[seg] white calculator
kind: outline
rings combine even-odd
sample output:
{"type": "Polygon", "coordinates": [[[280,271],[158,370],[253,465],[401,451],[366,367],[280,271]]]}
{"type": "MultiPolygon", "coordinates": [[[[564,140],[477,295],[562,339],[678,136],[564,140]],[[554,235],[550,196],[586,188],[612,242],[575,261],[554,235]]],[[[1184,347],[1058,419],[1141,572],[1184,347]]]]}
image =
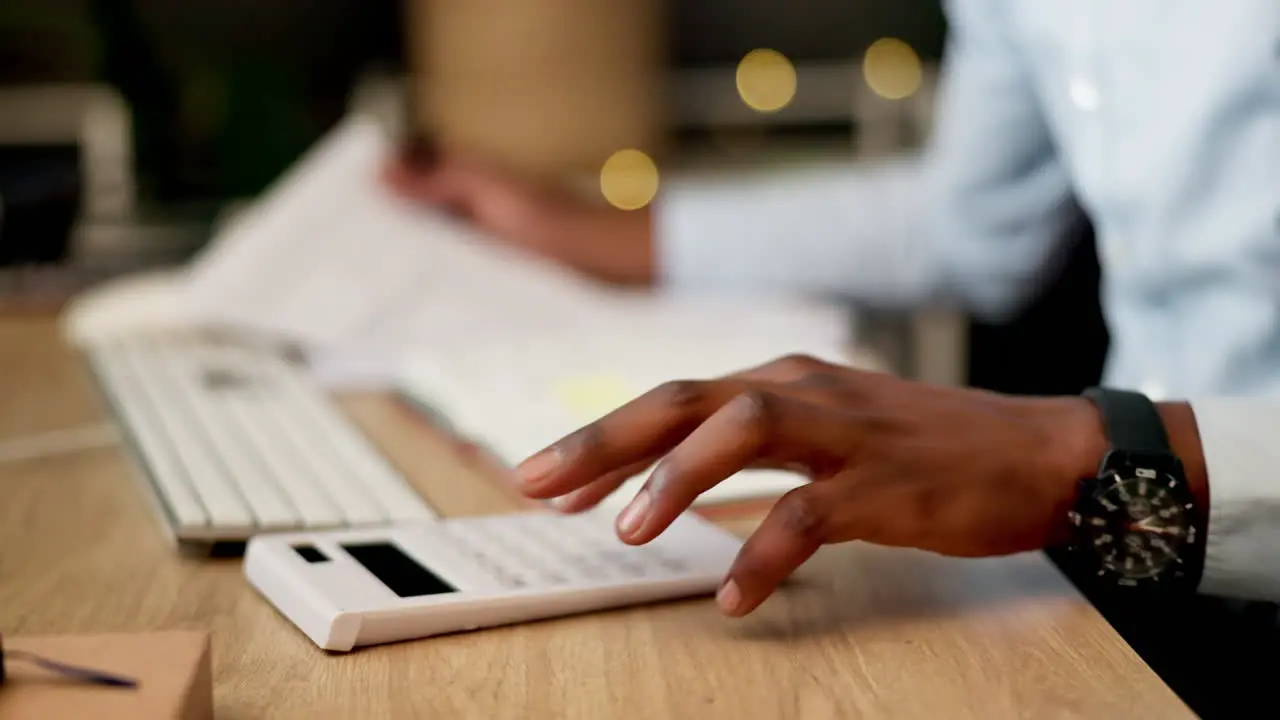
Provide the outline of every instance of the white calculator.
{"type": "Polygon", "coordinates": [[[616,537],[612,514],[593,512],[576,515],[541,511],[508,515],[460,518],[380,528],[260,535],[248,542],[243,568],[250,583],[320,648],[334,651],[632,605],[714,593],[741,547],[741,540],[693,514],[683,514],[659,538],[643,546],[628,546],[616,537]]]}

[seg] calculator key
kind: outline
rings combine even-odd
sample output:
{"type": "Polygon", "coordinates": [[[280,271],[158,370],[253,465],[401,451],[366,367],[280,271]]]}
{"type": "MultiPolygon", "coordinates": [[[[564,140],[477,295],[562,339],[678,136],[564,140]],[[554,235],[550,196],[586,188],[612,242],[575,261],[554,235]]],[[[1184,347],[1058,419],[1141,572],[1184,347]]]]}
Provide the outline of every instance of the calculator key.
{"type": "Polygon", "coordinates": [[[613,579],[613,573],[608,570],[601,564],[589,561],[585,558],[578,556],[571,561],[572,566],[576,569],[578,575],[587,580],[597,583],[604,583],[613,579]]]}
{"type": "Polygon", "coordinates": [[[601,561],[624,576],[635,579],[647,577],[648,575],[641,553],[634,552],[603,551],[601,555],[601,561]]]}
{"type": "Polygon", "coordinates": [[[520,543],[512,542],[505,537],[509,530],[494,522],[477,522],[472,531],[468,533],[467,541],[477,555],[483,557],[491,574],[500,574],[509,578],[516,578],[525,586],[534,584],[535,577],[543,576],[543,582],[553,584],[563,584],[568,581],[559,575],[549,574],[542,568],[543,563],[538,562],[525,551],[520,543]]]}
{"type": "Polygon", "coordinates": [[[571,556],[559,551],[556,546],[549,543],[538,527],[524,519],[522,523],[513,523],[508,529],[496,531],[486,535],[486,539],[500,544],[509,555],[522,561],[522,568],[541,578],[543,582],[559,585],[568,583],[575,574],[576,567],[571,556]]]}
{"type": "Polygon", "coordinates": [[[526,588],[529,584],[525,578],[501,568],[494,567],[490,569],[493,576],[502,587],[515,590],[526,588]]]}
{"type": "Polygon", "coordinates": [[[472,565],[496,580],[501,585],[505,587],[515,587],[514,583],[509,579],[511,575],[500,563],[472,543],[461,537],[456,532],[440,532],[438,545],[448,545],[451,550],[472,565]]]}
{"type": "Polygon", "coordinates": [[[552,585],[563,585],[569,583],[569,579],[566,575],[554,570],[543,570],[538,572],[543,581],[552,585]]]}
{"type": "Polygon", "coordinates": [[[656,549],[650,549],[650,556],[651,560],[668,573],[684,573],[689,571],[688,565],[681,559],[672,557],[656,549]]]}

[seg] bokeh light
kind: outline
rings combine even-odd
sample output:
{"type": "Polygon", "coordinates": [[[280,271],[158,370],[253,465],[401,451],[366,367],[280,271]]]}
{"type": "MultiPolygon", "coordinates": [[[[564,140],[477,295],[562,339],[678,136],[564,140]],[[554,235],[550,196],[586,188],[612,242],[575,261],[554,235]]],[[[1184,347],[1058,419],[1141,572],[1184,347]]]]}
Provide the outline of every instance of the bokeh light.
{"type": "Polygon", "coordinates": [[[913,48],[904,41],[894,38],[882,38],[869,46],[864,56],[862,68],[865,81],[870,89],[883,98],[894,100],[903,99],[912,95],[920,88],[922,80],[922,66],[920,58],[913,48]]]}
{"type": "Polygon", "coordinates": [[[758,112],[776,112],[787,106],[794,98],[797,86],[797,73],[791,61],[778,51],[769,49],[756,49],[746,54],[739,63],[736,74],[737,89],[744,103],[758,112]]]}
{"type": "Polygon", "coordinates": [[[600,175],[600,189],[606,200],[615,207],[625,210],[636,210],[647,206],[656,196],[659,186],[659,173],[655,162],[644,152],[634,149],[625,149],[616,152],[604,163],[600,175]]]}

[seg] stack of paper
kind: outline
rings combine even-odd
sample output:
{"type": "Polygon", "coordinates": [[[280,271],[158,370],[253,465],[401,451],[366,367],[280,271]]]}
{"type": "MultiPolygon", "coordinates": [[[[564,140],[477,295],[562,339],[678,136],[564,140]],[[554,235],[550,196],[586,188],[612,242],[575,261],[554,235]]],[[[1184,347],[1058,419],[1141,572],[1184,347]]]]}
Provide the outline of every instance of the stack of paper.
{"type": "Polygon", "coordinates": [[[547,336],[550,332],[570,344],[573,338],[618,331],[645,338],[690,336],[718,343],[731,338],[767,338],[775,348],[840,348],[848,334],[846,314],[838,307],[791,300],[724,298],[678,298],[606,288],[554,264],[490,240],[463,223],[397,199],[387,192],[378,177],[392,147],[377,122],[354,115],[323,140],[217,239],[189,266],[185,301],[201,319],[217,325],[265,332],[296,344],[308,354],[316,371],[334,383],[388,382],[405,356],[419,351],[456,352],[478,342],[547,336]]]}
{"type": "Polygon", "coordinates": [[[200,319],[217,325],[263,331],[299,345],[338,381],[373,375],[385,380],[404,351],[422,344],[452,343],[474,335],[507,334],[582,322],[596,312],[595,286],[552,264],[488,240],[461,223],[405,203],[389,194],[377,177],[390,152],[390,144],[375,121],[357,116],[347,121],[308,154],[243,217],[222,234],[189,266],[185,300],[200,319]]]}

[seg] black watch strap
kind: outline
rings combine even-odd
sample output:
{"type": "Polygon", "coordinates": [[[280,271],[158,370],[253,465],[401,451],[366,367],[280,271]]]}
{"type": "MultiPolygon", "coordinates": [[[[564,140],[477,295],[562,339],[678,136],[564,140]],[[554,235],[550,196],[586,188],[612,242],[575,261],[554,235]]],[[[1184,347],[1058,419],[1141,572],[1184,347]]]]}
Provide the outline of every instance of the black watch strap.
{"type": "Polygon", "coordinates": [[[1110,445],[1115,449],[1128,452],[1158,454],[1172,454],[1172,449],[1161,418],[1155,404],[1142,393],[1106,388],[1090,388],[1082,394],[1099,408],[1110,445]]]}

